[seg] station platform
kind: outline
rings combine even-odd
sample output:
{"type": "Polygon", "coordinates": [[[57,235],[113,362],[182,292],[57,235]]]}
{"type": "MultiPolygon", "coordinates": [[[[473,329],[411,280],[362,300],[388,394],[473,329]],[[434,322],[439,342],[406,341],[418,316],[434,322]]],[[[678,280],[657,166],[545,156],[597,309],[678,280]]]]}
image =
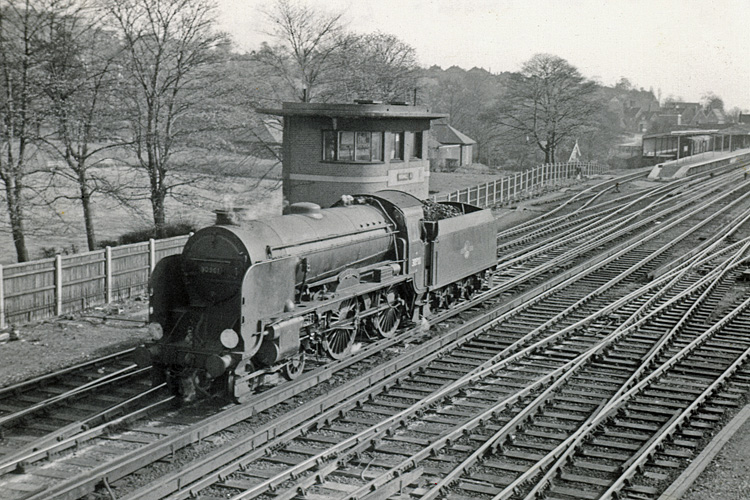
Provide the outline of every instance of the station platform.
{"type": "Polygon", "coordinates": [[[739,162],[746,160],[750,160],[750,148],[745,148],[732,151],[710,151],[687,157],[676,160],[672,160],[655,165],[649,174],[649,179],[655,180],[659,179],[663,180],[667,180],[686,177],[707,169],[739,162]]]}

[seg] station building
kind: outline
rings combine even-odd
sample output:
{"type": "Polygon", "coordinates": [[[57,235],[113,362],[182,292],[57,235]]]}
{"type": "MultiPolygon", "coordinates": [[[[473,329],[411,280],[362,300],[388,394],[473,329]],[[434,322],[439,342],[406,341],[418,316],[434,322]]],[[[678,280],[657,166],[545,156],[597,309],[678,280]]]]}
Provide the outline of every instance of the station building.
{"type": "Polygon", "coordinates": [[[654,163],[687,157],[710,151],[727,152],[750,147],[750,125],[740,123],[718,129],[676,130],[670,132],[644,135],[642,139],[642,159],[650,159],[654,163]]]}
{"type": "Polygon", "coordinates": [[[448,117],[444,114],[431,112],[426,107],[394,103],[384,104],[371,101],[360,101],[351,104],[311,103],[286,102],[281,109],[261,109],[259,112],[283,117],[282,172],[285,206],[300,202],[312,202],[324,207],[330,206],[346,194],[370,193],[384,189],[395,189],[407,192],[421,199],[427,198],[429,183],[428,135],[431,120],[448,117]]]}

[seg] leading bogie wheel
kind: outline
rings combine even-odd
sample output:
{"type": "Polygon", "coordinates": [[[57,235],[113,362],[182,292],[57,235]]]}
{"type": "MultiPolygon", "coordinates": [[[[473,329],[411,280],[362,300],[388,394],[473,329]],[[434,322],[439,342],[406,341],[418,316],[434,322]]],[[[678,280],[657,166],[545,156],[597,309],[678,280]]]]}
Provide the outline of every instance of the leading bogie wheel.
{"type": "Polygon", "coordinates": [[[293,357],[292,357],[282,369],[282,373],[289,381],[294,380],[300,376],[304,370],[305,362],[305,356],[304,352],[303,352],[293,357]]]}

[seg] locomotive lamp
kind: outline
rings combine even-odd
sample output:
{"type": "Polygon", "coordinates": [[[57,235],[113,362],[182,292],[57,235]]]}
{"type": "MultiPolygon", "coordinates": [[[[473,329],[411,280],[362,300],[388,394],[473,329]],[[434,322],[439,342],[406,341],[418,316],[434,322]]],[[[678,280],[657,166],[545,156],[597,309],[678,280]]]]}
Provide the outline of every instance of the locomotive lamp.
{"type": "Polygon", "coordinates": [[[239,336],[235,330],[231,329],[226,329],[221,332],[220,337],[220,341],[223,347],[230,349],[234,349],[239,343],[239,336]]]}

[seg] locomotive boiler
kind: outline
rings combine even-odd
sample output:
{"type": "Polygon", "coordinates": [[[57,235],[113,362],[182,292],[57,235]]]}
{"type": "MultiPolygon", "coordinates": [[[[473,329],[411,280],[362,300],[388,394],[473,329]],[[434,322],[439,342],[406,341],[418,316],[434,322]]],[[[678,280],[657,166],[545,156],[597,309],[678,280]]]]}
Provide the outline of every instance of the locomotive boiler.
{"type": "Polygon", "coordinates": [[[165,380],[186,401],[201,395],[221,394],[244,401],[264,376],[280,373],[292,380],[303,371],[305,354],[320,353],[337,360],[349,354],[356,338],[390,337],[403,322],[447,305],[480,289],[485,273],[496,265],[495,224],[491,211],[460,203],[443,203],[430,207],[413,196],[399,191],[382,191],[374,194],[345,197],[332,208],[324,209],[306,202],[290,206],[290,214],[263,220],[241,221],[231,212],[218,214],[216,225],[202,229],[189,238],[181,254],[161,259],[149,280],[150,306],[149,328],[155,340],[136,349],[137,364],[153,366],[157,381],[165,380]]]}

